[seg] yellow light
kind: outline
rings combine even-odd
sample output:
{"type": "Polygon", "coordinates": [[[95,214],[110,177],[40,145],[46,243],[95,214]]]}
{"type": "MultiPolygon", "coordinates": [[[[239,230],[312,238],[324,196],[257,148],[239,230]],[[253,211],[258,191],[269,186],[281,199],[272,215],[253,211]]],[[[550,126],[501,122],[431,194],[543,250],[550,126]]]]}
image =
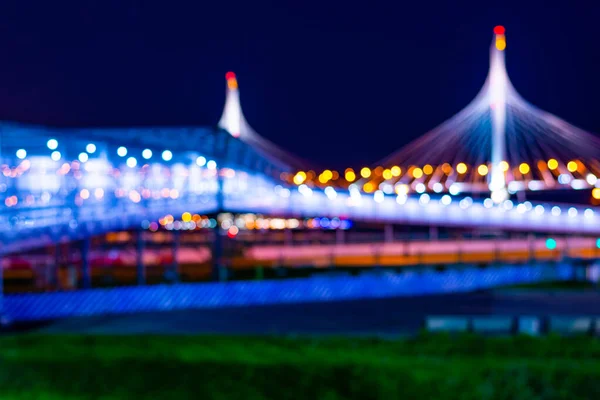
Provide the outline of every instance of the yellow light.
{"type": "Polygon", "coordinates": [[[594,188],[592,191],[592,195],[594,199],[600,200],[600,188],[594,188]]]}
{"type": "Polygon", "coordinates": [[[416,167],[412,172],[413,177],[416,179],[418,179],[422,177],[423,176],[423,172],[420,168],[416,167]]]}
{"type": "Polygon", "coordinates": [[[554,170],[558,168],[558,161],[555,159],[550,159],[549,161],[548,159],[547,165],[550,170],[554,170]]]}
{"type": "Polygon", "coordinates": [[[574,172],[577,171],[578,166],[576,161],[571,161],[567,164],[567,168],[570,172],[574,172]]]}
{"type": "Polygon", "coordinates": [[[526,163],[521,163],[519,167],[519,172],[524,175],[530,172],[530,166],[526,163]]]}
{"type": "Polygon", "coordinates": [[[350,169],[345,171],[345,180],[349,182],[353,182],[356,178],[356,176],[353,170],[350,169]]]}
{"type": "Polygon", "coordinates": [[[383,172],[383,178],[386,180],[388,180],[392,178],[393,177],[392,173],[390,169],[385,169],[383,172]]]}
{"type": "Polygon", "coordinates": [[[401,168],[398,166],[394,166],[391,168],[391,172],[394,177],[397,177],[401,175],[401,168]]]}
{"type": "Polygon", "coordinates": [[[482,176],[484,176],[488,174],[488,167],[484,164],[480,164],[478,168],[478,173],[482,176]]]}
{"type": "Polygon", "coordinates": [[[191,213],[187,212],[184,212],[181,218],[183,222],[190,222],[192,220],[192,216],[191,213]]]}
{"type": "Polygon", "coordinates": [[[467,172],[467,168],[466,164],[461,162],[456,167],[457,172],[460,174],[465,174],[467,172]]]}
{"type": "Polygon", "coordinates": [[[370,182],[368,182],[363,186],[363,190],[367,193],[371,193],[374,189],[374,184],[370,182]]]}
{"type": "Polygon", "coordinates": [[[301,171],[300,171],[294,176],[293,180],[296,185],[300,185],[301,184],[306,180],[307,176],[305,172],[301,171]]]}
{"type": "Polygon", "coordinates": [[[367,177],[368,179],[371,175],[371,170],[369,168],[365,167],[363,167],[360,172],[361,176],[366,179],[367,177]]]}
{"type": "Polygon", "coordinates": [[[501,161],[499,164],[500,169],[504,172],[508,171],[509,167],[509,166],[508,162],[505,161],[501,161]]]}
{"type": "Polygon", "coordinates": [[[506,47],[506,40],[502,37],[498,37],[496,40],[496,48],[500,51],[504,51],[506,47]]]}
{"type": "Polygon", "coordinates": [[[319,175],[318,179],[320,183],[325,184],[328,180],[324,173],[319,175]]]}
{"type": "Polygon", "coordinates": [[[423,172],[427,175],[429,175],[433,173],[433,167],[430,165],[428,164],[423,167],[423,172]]]}
{"type": "Polygon", "coordinates": [[[332,171],[328,170],[324,170],[322,174],[326,181],[331,180],[333,178],[333,174],[332,171]]]}

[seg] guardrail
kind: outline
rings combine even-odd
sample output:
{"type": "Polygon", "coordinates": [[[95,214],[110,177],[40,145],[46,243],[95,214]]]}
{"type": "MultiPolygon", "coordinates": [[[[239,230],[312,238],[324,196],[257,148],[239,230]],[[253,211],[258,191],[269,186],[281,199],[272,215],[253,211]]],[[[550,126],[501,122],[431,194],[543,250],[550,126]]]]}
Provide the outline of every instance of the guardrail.
{"type": "Polygon", "coordinates": [[[574,335],[587,335],[600,336],[600,315],[596,316],[533,316],[529,315],[517,316],[493,315],[475,315],[461,316],[452,315],[448,316],[427,316],[424,323],[426,331],[438,333],[462,333],[499,334],[503,335],[520,334],[535,336],[547,334],[574,335]]]}

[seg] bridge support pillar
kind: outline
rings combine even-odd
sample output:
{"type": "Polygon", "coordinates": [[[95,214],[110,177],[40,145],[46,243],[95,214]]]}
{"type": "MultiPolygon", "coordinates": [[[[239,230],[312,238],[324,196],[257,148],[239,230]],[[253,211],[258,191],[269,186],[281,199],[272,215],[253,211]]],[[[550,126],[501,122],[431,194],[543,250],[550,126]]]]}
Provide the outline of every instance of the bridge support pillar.
{"type": "Polygon", "coordinates": [[[143,257],[145,246],[143,231],[138,229],[135,234],[136,256],[136,279],[138,285],[144,285],[146,282],[146,272],[143,257]]]}
{"type": "Polygon", "coordinates": [[[214,236],[212,252],[213,263],[212,276],[213,280],[221,281],[224,280],[223,274],[224,270],[223,259],[223,238],[220,227],[214,228],[214,236]]]}
{"type": "Polygon", "coordinates": [[[82,240],[80,249],[81,253],[82,278],[82,287],[85,289],[91,288],[91,269],[89,257],[90,247],[91,243],[90,242],[90,238],[86,238],[82,240]]]}
{"type": "Polygon", "coordinates": [[[173,260],[172,264],[170,268],[168,279],[173,282],[177,282],[179,279],[179,271],[178,256],[180,245],[181,239],[181,235],[180,231],[174,231],[173,234],[172,253],[173,251],[173,260]]]}
{"type": "Polygon", "coordinates": [[[51,290],[56,290],[58,283],[58,273],[60,269],[60,266],[62,262],[62,244],[60,241],[55,245],[54,262],[50,267],[50,271],[48,271],[49,278],[48,281],[51,290]]]}
{"type": "Polygon", "coordinates": [[[438,240],[439,236],[438,226],[430,226],[429,229],[429,239],[432,240],[438,240]]]}
{"type": "Polygon", "coordinates": [[[293,244],[293,231],[290,229],[286,229],[284,232],[284,245],[287,246],[292,246],[293,244]]]}
{"type": "Polygon", "coordinates": [[[386,224],[384,228],[384,241],[388,243],[394,241],[394,230],[393,225],[389,224],[386,224]]]}
{"type": "Polygon", "coordinates": [[[339,245],[340,245],[345,243],[345,231],[342,229],[337,229],[336,232],[336,244],[339,245]]]}
{"type": "Polygon", "coordinates": [[[4,323],[5,319],[4,300],[4,285],[3,264],[3,257],[4,256],[0,255],[0,329],[4,323]]]}

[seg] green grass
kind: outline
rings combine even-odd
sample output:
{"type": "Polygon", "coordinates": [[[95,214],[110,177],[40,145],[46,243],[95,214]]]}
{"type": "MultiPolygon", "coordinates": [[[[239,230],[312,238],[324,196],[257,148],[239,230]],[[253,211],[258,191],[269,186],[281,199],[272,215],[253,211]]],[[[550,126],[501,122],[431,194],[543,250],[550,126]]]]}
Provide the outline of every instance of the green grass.
{"type": "Polygon", "coordinates": [[[552,337],[537,339],[524,337],[508,338],[425,336],[394,341],[346,338],[277,338],[186,336],[51,336],[26,335],[20,336],[0,337],[0,399],[281,399],[600,399],[600,341],[583,337],[564,338],[552,337]]]}

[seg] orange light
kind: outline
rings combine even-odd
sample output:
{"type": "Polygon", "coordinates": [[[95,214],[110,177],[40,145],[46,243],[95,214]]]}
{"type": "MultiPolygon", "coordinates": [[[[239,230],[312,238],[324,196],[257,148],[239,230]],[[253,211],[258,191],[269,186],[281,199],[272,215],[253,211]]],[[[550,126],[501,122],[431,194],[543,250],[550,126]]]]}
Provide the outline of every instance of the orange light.
{"type": "Polygon", "coordinates": [[[578,165],[576,161],[570,161],[567,165],[567,169],[571,172],[576,172],[578,168],[578,165]]]}
{"type": "Polygon", "coordinates": [[[374,191],[374,184],[370,182],[368,182],[363,186],[363,190],[367,193],[370,193],[374,191]]]}
{"type": "Polygon", "coordinates": [[[306,180],[307,176],[306,172],[300,171],[294,176],[293,181],[296,185],[300,185],[301,184],[306,180]]]}
{"type": "Polygon", "coordinates": [[[430,165],[428,164],[423,167],[423,172],[427,175],[429,175],[433,173],[433,167],[430,165]]]}
{"type": "Polygon", "coordinates": [[[356,178],[356,176],[353,170],[351,169],[349,169],[345,171],[345,180],[349,182],[353,182],[356,178]]]}
{"type": "Polygon", "coordinates": [[[504,38],[500,38],[500,37],[496,39],[496,48],[500,51],[504,51],[506,47],[506,41],[504,38]]]}
{"type": "Polygon", "coordinates": [[[446,174],[451,174],[453,170],[450,164],[446,163],[445,162],[442,166],[442,171],[446,174]]]}

